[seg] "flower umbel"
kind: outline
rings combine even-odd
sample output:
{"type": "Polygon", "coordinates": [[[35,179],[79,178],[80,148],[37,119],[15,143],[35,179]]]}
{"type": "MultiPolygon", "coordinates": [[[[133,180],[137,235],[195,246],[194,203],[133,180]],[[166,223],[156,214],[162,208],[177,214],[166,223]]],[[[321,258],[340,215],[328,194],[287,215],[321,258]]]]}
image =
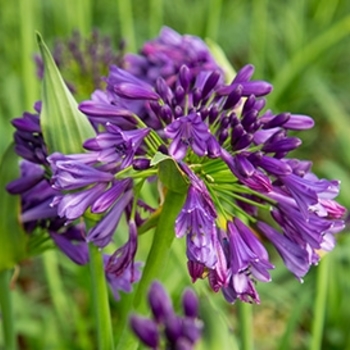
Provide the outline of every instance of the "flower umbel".
{"type": "MultiPolygon", "coordinates": [[[[62,223],[68,224],[82,217],[95,219],[85,239],[101,248],[111,243],[121,218],[125,217],[129,225],[129,240],[111,256],[106,264],[109,277],[129,278],[130,284],[139,278],[134,262],[137,246],[137,235],[157,225],[157,218],[162,212],[163,200],[167,193],[168,178],[180,177],[183,185],[171,189],[183,193],[186,198],[174,224],[174,231],[178,238],[186,236],[188,268],[192,281],[208,277],[209,284],[215,292],[222,290],[224,297],[231,303],[237,300],[259,303],[259,296],[255,286],[257,281],[268,282],[273,265],[259,236],[263,235],[274,246],[289,270],[300,280],[307,272],[312,264],[318,264],[320,249],[332,250],[335,236],[344,226],[343,216],[346,210],[334,200],[339,192],[339,181],[320,179],[312,172],[311,162],[287,157],[289,153],[301,146],[301,140],[289,132],[310,129],[314,124],[312,117],[288,112],[277,113],[265,108],[267,102],[265,98],[273,88],[267,81],[251,80],[255,69],[251,64],[242,67],[230,83],[202,40],[188,35],[182,36],[169,28],[163,28],[159,37],[145,44],[138,55],[126,54],[119,67],[112,65],[105,81],[107,89],[94,91],[90,100],[82,102],[79,107],[95,127],[96,136],[84,141],[85,153],[67,155],[53,154],[48,157],[42,138],[38,115],[27,114],[20,120],[15,120],[18,153],[30,162],[43,165],[47,174],[51,174],[51,211],[54,207],[62,223]],[[147,187],[158,198],[152,203],[159,203],[159,208],[153,208],[148,202],[143,190],[147,187]]],[[[136,318],[133,326],[147,345],[154,347],[160,340],[156,321],[166,316],[162,315],[149,322],[136,318]]],[[[178,318],[170,317],[167,334],[169,342],[181,333],[178,318]]],[[[26,192],[26,183],[18,179],[8,189],[14,193],[26,192]]],[[[28,183],[39,184],[43,173],[36,169],[27,177],[28,183]]],[[[26,217],[38,218],[34,209],[26,217]]]]}

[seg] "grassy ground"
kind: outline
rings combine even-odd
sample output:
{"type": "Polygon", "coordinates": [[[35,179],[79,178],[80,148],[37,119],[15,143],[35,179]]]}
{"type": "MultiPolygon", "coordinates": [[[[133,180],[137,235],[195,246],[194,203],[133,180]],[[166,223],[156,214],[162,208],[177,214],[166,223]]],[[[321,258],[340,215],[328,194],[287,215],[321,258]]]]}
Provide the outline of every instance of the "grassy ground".
{"type": "MultiPolygon", "coordinates": [[[[247,63],[253,63],[256,68],[255,78],[267,80],[275,85],[267,106],[277,111],[288,111],[314,116],[316,128],[301,135],[304,144],[295,156],[313,160],[315,172],[320,176],[342,179],[342,190],[339,201],[350,208],[350,155],[349,151],[350,119],[350,66],[348,60],[350,56],[350,2],[345,0],[288,0],[284,1],[260,0],[164,0],[132,1],[82,0],[68,1],[20,0],[12,2],[0,0],[0,155],[11,140],[12,129],[8,121],[31,109],[34,101],[40,99],[39,83],[35,76],[33,54],[38,51],[35,42],[35,30],[40,31],[48,44],[52,46],[54,39],[68,37],[75,28],[88,35],[93,27],[111,36],[116,48],[121,38],[126,38],[127,50],[136,51],[143,41],[155,36],[162,25],[167,25],[182,33],[188,33],[211,38],[221,45],[236,69],[247,63]]],[[[350,338],[347,321],[350,316],[350,240],[346,232],[339,235],[339,243],[335,250],[321,262],[319,267],[312,269],[302,286],[287,272],[276,257],[277,268],[273,275],[273,282],[257,286],[261,296],[261,306],[253,306],[253,328],[255,349],[350,349],[350,338]]],[[[93,326],[90,306],[89,283],[86,269],[74,266],[61,254],[51,251],[43,256],[23,264],[14,294],[17,325],[22,349],[95,349],[90,340],[93,326]]],[[[239,344],[240,330],[237,319],[238,307],[225,305],[220,296],[209,295],[204,284],[196,287],[202,298],[203,314],[209,323],[202,349],[233,349],[239,344]],[[217,322],[212,321],[213,312],[217,317],[217,322]]],[[[187,271],[176,268],[167,283],[176,301],[180,286],[188,283],[187,271]]],[[[176,267],[181,265],[181,245],[174,250],[171,263],[176,267]]],[[[113,311],[117,314],[123,306],[112,302],[113,311]]]]}

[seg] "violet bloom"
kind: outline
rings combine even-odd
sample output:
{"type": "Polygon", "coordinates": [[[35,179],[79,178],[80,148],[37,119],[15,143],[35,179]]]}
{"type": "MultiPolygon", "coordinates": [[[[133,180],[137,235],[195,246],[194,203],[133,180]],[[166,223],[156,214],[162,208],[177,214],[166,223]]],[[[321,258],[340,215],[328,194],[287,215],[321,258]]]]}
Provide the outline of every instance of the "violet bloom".
{"type": "MultiPolygon", "coordinates": [[[[342,216],[346,210],[334,200],[340,190],[338,182],[319,179],[311,173],[311,162],[288,158],[288,153],[301,146],[300,138],[290,135],[290,131],[300,131],[310,129],[314,123],[311,117],[288,112],[276,113],[270,110],[264,111],[267,96],[273,88],[267,81],[253,80],[254,66],[248,65],[241,68],[231,82],[227,84],[223,71],[215,62],[202,41],[181,35],[165,28],[158,38],[145,44],[140,55],[127,55],[125,62],[126,70],[111,66],[105,93],[94,94],[92,100],[83,102],[80,109],[92,120],[99,120],[101,130],[107,130],[109,122],[118,127],[118,132],[123,133],[148,131],[143,144],[133,155],[133,163],[141,174],[157,169],[151,164],[157,150],[171,157],[177,163],[189,185],[184,205],[175,223],[176,237],[186,237],[189,272],[193,281],[208,276],[209,284],[214,291],[222,290],[226,299],[231,302],[239,299],[249,302],[259,302],[255,281],[270,282],[269,270],[273,267],[263,246],[251,231],[250,226],[258,221],[258,209],[269,212],[284,238],[282,242],[289,242],[296,259],[304,258],[301,271],[296,271],[292,262],[294,257],[285,254],[274,234],[267,237],[280,253],[287,266],[299,278],[304,275],[310,266],[319,260],[318,250],[324,247],[330,250],[334,245],[334,236],[343,226],[342,216]],[[243,216],[245,224],[238,220],[236,216],[243,216]],[[136,166],[142,160],[146,166],[136,166]]],[[[90,148],[95,151],[98,138],[108,136],[101,131],[90,148]]],[[[106,144],[104,152],[110,152],[113,148],[106,144]]],[[[147,218],[142,222],[147,225],[147,218]]]]}
{"type": "Polygon", "coordinates": [[[201,336],[203,325],[202,321],[198,319],[198,300],[194,292],[187,288],[182,295],[182,304],[184,316],[180,316],[175,313],[170,299],[162,284],[155,280],[151,285],[148,292],[148,299],[152,314],[152,318],[147,318],[134,314],[130,316],[130,327],[143,344],[152,349],[158,349],[162,345],[166,349],[194,349],[195,345],[201,336]]]}

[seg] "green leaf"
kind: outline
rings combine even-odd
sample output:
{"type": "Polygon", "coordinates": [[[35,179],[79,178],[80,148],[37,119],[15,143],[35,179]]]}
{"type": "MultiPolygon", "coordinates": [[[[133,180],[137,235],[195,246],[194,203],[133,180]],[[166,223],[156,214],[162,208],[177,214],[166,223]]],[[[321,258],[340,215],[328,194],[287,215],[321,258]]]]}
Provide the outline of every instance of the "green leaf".
{"type": "Polygon", "coordinates": [[[186,193],[188,188],[188,182],[184,174],[174,159],[169,156],[165,155],[160,152],[157,152],[151,161],[151,166],[158,165],[159,169],[158,175],[160,180],[163,184],[165,186],[170,190],[177,193],[186,193]]]}
{"type": "Polygon", "coordinates": [[[0,164],[0,196],[1,200],[0,213],[0,271],[11,268],[26,257],[26,245],[28,237],[22,229],[19,224],[18,218],[20,214],[20,209],[19,196],[10,195],[5,188],[8,183],[18,177],[18,158],[14,150],[14,146],[12,143],[4,154],[0,164]]]}
{"type": "Polygon", "coordinates": [[[228,83],[232,81],[232,79],[236,76],[236,72],[229,61],[221,47],[215,42],[207,37],[206,42],[210,50],[210,51],[218,65],[223,69],[225,75],[226,81],[228,83]]]}
{"type": "Polygon", "coordinates": [[[85,140],[95,136],[94,129],[84,114],[79,111],[77,103],[67,87],[51,55],[40,34],[37,32],[37,40],[44,64],[44,74],[42,92],[42,108],[40,120],[44,139],[48,148],[48,153],[59,152],[66,154],[78,153],[83,150],[82,145],[85,140]]]}

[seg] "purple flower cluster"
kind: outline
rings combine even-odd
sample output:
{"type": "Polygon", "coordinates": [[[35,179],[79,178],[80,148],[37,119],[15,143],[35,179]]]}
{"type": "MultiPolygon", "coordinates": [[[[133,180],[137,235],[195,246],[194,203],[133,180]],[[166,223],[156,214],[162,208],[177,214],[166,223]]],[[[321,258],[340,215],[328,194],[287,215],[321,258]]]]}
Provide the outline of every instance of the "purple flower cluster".
{"type": "MultiPolygon", "coordinates": [[[[159,37],[145,44],[139,55],[125,55],[124,69],[111,65],[106,90],[96,90],[89,101],[82,102],[79,107],[96,127],[96,137],[85,141],[86,153],[66,155],[56,153],[49,156],[29,136],[35,133],[40,138],[38,119],[28,115],[24,116],[22,123],[27,123],[26,134],[16,138],[19,154],[32,162],[42,164],[52,172],[51,182],[53,194],[51,204],[57,211],[57,216],[66,223],[72,223],[84,215],[92,216],[98,220],[83,238],[102,248],[110,243],[123,213],[129,224],[129,240],[106,261],[106,272],[118,278],[128,275],[133,283],[139,275],[134,262],[137,246],[137,232],[155,210],[143,201],[139,188],[154,184],[159,170],[151,161],[157,153],[164,153],[176,162],[186,178],[188,185],[186,200],[174,224],[176,237],[186,236],[188,269],[193,281],[207,276],[211,288],[216,292],[220,290],[230,303],[238,299],[248,302],[260,302],[255,286],[256,281],[269,282],[270,278],[269,270],[273,268],[266,250],[258,238],[258,233],[264,235],[275,247],[289,270],[300,280],[319,259],[319,250],[332,250],[335,242],[334,235],[344,228],[343,216],[346,209],[335,201],[339,188],[339,181],[320,179],[311,171],[311,162],[286,157],[301,144],[301,140],[289,132],[310,129],[314,123],[311,117],[287,112],[277,114],[265,109],[265,97],[273,88],[265,81],[251,80],[254,70],[252,65],[243,66],[229,84],[203,41],[196,37],[180,35],[169,28],[164,28],[159,37]],[[35,149],[27,152],[23,143],[35,149]]],[[[16,129],[21,130],[21,122],[17,121],[16,129]]]]}
{"type": "Polygon", "coordinates": [[[156,281],[151,284],[148,294],[148,300],[152,313],[152,318],[147,318],[136,315],[131,315],[130,320],[130,325],[136,336],[148,347],[152,349],[164,349],[189,350],[193,349],[195,344],[200,339],[203,324],[198,318],[198,300],[192,289],[186,289],[182,296],[182,304],[184,315],[183,317],[178,316],[174,311],[170,298],[163,287],[159,282],[156,281]]]}

